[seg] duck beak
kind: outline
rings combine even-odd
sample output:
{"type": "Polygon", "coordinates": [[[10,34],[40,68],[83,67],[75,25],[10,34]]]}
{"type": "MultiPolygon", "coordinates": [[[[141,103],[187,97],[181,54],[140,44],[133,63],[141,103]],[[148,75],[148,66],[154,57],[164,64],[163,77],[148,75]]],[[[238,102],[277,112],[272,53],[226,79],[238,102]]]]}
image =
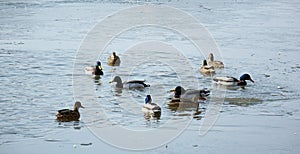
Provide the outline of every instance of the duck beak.
{"type": "Polygon", "coordinates": [[[254,83],[254,79],[253,81],[250,77],[250,81],[254,83]]]}
{"type": "Polygon", "coordinates": [[[170,90],[170,92],[175,92],[175,89],[171,89],[173,90],[170,90]]]}

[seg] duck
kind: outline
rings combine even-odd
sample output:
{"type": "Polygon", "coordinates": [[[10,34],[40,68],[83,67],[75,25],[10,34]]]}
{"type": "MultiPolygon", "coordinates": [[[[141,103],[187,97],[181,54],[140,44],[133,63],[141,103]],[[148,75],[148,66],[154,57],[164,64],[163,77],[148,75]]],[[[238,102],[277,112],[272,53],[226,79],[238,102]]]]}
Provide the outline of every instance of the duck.
{"type": "Polygon", "coordinates": [[[200,73],[207,74],[214,74],[215,72],[214,67],[212,66],[208,66],[207,61],[205,60],[203,60],[202,66],[200,68],[200,73]]]}
{"type": "Polygon", "coordinates": [[[205,88],[200,90],[196,90],[188,89],[187,90],[180,86],[177,86],[175,89],[171,90],[170,91],[170,92],[174,92],[174,96],[171,100],[171,103],[178,103],[182,101],[187,101],[198,102],[198,100],[206,100],[206,97],[210,95],[210,91],[209,90],[205,88]]]}
{"type": "Polygon", "coordinates": [[[99,76],[104,74],[102,70],[101,62],[99,61],[97,61],[95,66],[88,66],[85,68],[85,72],[86,74],[90,74],[99,76]]]}
{"type": "Polygon", "coordinates": [[[142,112],[146,115],[149,115],[153,117],[160,118],[161,114],[161,107],[159,107],[156,103],[152,103],[152,100],[151,95],[147,95],[145,99],[145,103],[142,108],[142,112]]]}
{"type": "Polygon", "coordinates": [[[57,121],[67,122],[72,121],[78,121],[80,117],[79,108],[84,108],[81,104],[81,102],[77,101],[76,101],[74,105],[74,110],[66,109],[58,110],[58,112],[56,116],[57,117],[57,121]]]}
{"type": "Polygon", "coordinates": [[[129,89],[138,88],[136,89],[141,88],[150,87],[150,85],[145,83],[145,80],[134,80],[122,82],[121,78],[119,76],[115,76],[113,80],[109,82],[111,83],[116,82],[115,87],[118,88],[124,88],[129,89]]]}
{"type": "Polygon", "coordinates": [[[215,61],[214,58],[213,52],[212,54],[211,52],[208,56],[208,64],[209,66],[213,66],[215,68],[224,68],[224,66],[223,62],[219,61],[215,61]]]}
{"type": "Polygon", "coordinates": [[[241,76],[239,80],[236,78],[227,76],[225,77],[217,77],[213,78],[213,82],[216,84],[218,84],[226,86],[246,86],[247,84],[246,80],[249,80],[254,83],[254,82],[249,74],[246,73],[241,76]]]}
{"type": "Polygon", "coordinates": [[[116,52],[113,52],[111,56],[108,57],[108,65],[111,66],[119,66],[121,62],[119,56],[116,55],[116,52]]]}

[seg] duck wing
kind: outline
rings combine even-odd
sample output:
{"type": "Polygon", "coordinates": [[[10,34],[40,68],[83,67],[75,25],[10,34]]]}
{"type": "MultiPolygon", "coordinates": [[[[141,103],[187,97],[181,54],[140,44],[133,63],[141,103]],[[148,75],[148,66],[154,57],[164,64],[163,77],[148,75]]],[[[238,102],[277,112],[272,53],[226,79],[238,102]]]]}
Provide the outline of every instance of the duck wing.
{"type": "Polygon", "coordinates": [[[58,113],[61,114],[67,114],[71,112],[71,110],[69,109],[61,109],[63,110],[58,110],[58,113]]]}
{"type": "Polygon", "coordinates": [[[94,74],[95,70],[95,67],[93,66],[89,66],[85,67],[85,73],[88,74],[94,74]]]}
{"type": "Polygon", "coordinates": [[[77,112],[73,110],[65,109],[61,109],[63,110],[59,110],[56,116],[58,121],[66,122],[71,121],[77,121],[80,117],[80,115],[78,111],[77,112]]]}
{"type": "Polygon", "coordinates": [[[186,92],[182,95],[199,95],[200,91],[198,90],[193,90],[190,89],[186,90],[186,92]]]}
{"type": "Polygon", "coordinates": [[[224,65],[223,62],[219,61],[213,61],[215,64],[220,65],[224,65]]]}
{"type": "Polygon", "coordinates": [[[153,106],[152,109],[154,112],[160,112],[161,110],[161,109],[158,105],[154,103],[149,103],[153,106]]]}
{"type": "Polygon", "coordinates": [[[146,81],[144,80],[132,80],[125,83],[130,84],[140,84],[144,86],[145,87],[150,87],[150,85],[143,83],[146,81]]]}
{"type": "Polygon", "coordinates": [[[63,116],[76,115],[78,114],[78,111],[76,111],[68,109],[61,109],[63,110],[58,110],[57,116],[63,116]]]}
{"type": "Polygon", "coordinates": [[[198,97],[200,98],[204,98],[210,95],[210,91],[207,89],[196,90],[192,90],[188,89],[180,98],[181,100],[185,100],[192,101],[196,98],[198,97]]]}
{"type": "Polygon", "coordinates": [[[198,98],[200,95],[200,91],[198,90],[192,90],[188,89],[187,91],[186,89],[186,92],[180,96],[180,100],[184,100],[193,101],[196,95],[198,98]]]}
{"type": "Polygon", "coordinates": [[[217,68],[224,68],[224,66],[223,62],[219,61],[210,61],[209,60],[208,65],[213,66],[217,68]]]}
{"type": "Polygon", "coordinates": [[[127,83],[140,83],[141,84],[145,82],[145,80],[130,80],[132,81],[127,81],[127,83]]]}
{"type": "Polygon", "coordinates": [[[212,66],[203,66],[202,65],[203,69],[209,70],[210,69],[214,69],[214,67],[212,66]]]}
{"type": "Polygon", "coordinates": [[[143,107],[148,110],[152,110],[154,112],[161,112],[161,109],[157,104],[153,103],[147,103],[149,104],[144,104],[144,106],[143,107]]]}
{"type": "Polygon", "coordinates": [[[120,59],[117,55],[114,59],[114,66],[119,66],[120,64],[120,59]]]}
{"type": "Polygon", "coordinates": [[[223,82],[238,82],[239,80],[233,77],[225,76],[227,77],[217,77],[213,78],[213,81],[220,82],[220,81],[223,82]]]}

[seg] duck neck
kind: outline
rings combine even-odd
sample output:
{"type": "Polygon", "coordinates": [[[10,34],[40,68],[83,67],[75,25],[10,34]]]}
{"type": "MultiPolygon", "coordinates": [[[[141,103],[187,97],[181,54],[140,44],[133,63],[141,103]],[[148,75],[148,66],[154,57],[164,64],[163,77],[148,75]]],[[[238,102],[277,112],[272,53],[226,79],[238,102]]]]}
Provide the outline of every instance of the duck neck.
{"type": "Polygon", "coordinates": [[[103,75],[102,69],[101,66],[96,66],[95,73],[95,75],[103,75]]]}
{"type": "Polygon", "coordinates": [[[185,91],[182,87],[181,89],[175,92],[174,97],[176,98],[180,98],[183,93],[184,95],[185,91]]]}
{"type": "Polygon", "coordinates": [[[74,107],[74,112],[79,112],[77,107],[74,107]]]}
{"type": "Polygon", "coordinates": [[[102,67],[98,65],[97,67],[96,65],[96,70],[98,71],[102,70],[102,67]]]}
{"type": "Polygon", "coordinates": [[[114,64],[117,60],[118,58],[115,54],[113,57],[114,60],[114,64]]]}
{"type": "Polygon", "coordinates": [[[176,98],[180,98],[181,95],[179,94],[175,94],[174,97],[176,98]]]}
{"type": "Polygon", "coordinates": [[[123,86],[122,82],[117,82],[116,87],[121,88],[123,88],[123,86]]]}
{"type": "Polygon", "coordinates": [[[123,84],[121,78],[118,76],[116,76],[113,81],[114,82],[116,82],[116,85],[114,85],[118,88],[123,88],[123,84]]]}
{"type": "Polygon", "coordinates": [[[243,85],[247,85],[247,82],[245,80],[241,80],[238,82],[239,83],[237,84],[242,86],[243,85]]]}
{"type": "Polygon", "coordinates": [[[210,54],[208,59],[210,60],[208,61],[214,61],[214,57],[213,54],[210,54]]]}
{"type": "Polygon", "coordinates": [[[151,104],[152,102],[152,100],[148,100],[150,101],[145,102],[145,104],[151,104]]]}

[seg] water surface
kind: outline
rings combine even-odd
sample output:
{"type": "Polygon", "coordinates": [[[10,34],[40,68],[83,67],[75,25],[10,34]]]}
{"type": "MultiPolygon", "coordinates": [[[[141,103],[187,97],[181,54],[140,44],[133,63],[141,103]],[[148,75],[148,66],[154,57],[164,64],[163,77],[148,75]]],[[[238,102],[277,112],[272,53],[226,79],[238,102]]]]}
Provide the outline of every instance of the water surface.
{"type": "MultiPolygon", "coordinates": [[[[40,152],[39,147],[45,147],[42,153],[49,153],[59,151],[63,149],[70,152],[77,145],[78,153],[82,151],[84,147],[88,147],[89,152],[109,151],[118,152],[125,152],[108,145],[99,140],[88,130],[86,126],[101,124],[119,125],[127,128],[141,130],[160,127],[171,118],[177,118],[181,120],[191,120],[195,109],[188,109],[180,111],[171,110],[167,104],[168,98],[172,95],[167,91],[176,87],[179,80],[173,68],[163,62],[167,57],[158,50],[156,55],[160,62],[149,62],[132,69],[129,65],[113,68],[107,65],[106,59],[113,51],[117,51],[124,61],[131,59],[125,52],[132,50],[144,51],[133,44],[138,41],[161,41],[176,45],[188,62],[184,63],[176,58],[173,62],[182,67],[181,71],[188,71],[184,66],[189,65],[193,68],[190,72],[199,84],[194,85],[187,80],[186,88],[206,88],[226,91],[225,101],[220,112],[219,120],[210,132],[202,139],[198,134],[199,128],[205,115],[206,108],[212,98],[201,104],[202,112],[198,117],[193,119],[183,134],[170,143],[150,152],[159,152],[174,153],[186,151],[192,153],[201,151],[217,153],[225,149],[230,153],[245,151],[254,152],[251,146],[264,145],[257,148],[263,153],[266,151],[290,153],[297,153],[300,149],[294,145],[299,145],[299,100],[300,96],[298,79],[300,75],[299,50],[299,1],[283,2],[251,1],[199,2],[163,1],[148,2],[155,5],[167,5],[175,7],[187,12],[193,16],[208,29],[218,44],[222,57],[217,57],[225,62],[225,69],[217,71],[217,75],[231,75],[238,78],[243,72],[249,72],[256,83],[249,83],[247,87],[230,89],[213,85],[210,76],[204,76],[199,73],[199,69],[202,59],[208,55],[203,55],[183,36],[159,27],[138,27],[123,33],[117,37],[107,46],[107,51],[99,53],[99,59],[103,62],[104,76],[98,81],[85,74],[75,74],[83,77],[92,84],[97,97],[95,102],[82,102],[87,106],[87,110],[82,110],[82,117],[87,118],[91,115],[86,112],[94,106],[99,104],[111,121],[107,123],[106,119],[93,117],[87,121],[60,123],[55,121],[56,110],[63,108],[71,108],[74,102],[72,81],[73,67],[78,48],[89,31],[100,21],[105,17],[121,9],[148,3],[132,1],[76,1],[44,0],[42,1],[18,1],[0,2],[0,59],[1,67],[0,72],[1,83],[0,100],[1,104],[0,117],[0,149],[6,153],[20,153],[20,150],[25,149],[25,153],[40,152]],[[144,79],[151,84],[151,88],[140,91],[132,91],[124,90],[120,93],[115,91],[108,82],[117,74],[126,79],[144,79]],[[140,110],[145,96],[148,92],[152,94],[156,102],[161,105],[163,112],[160,120],[146,120],[140,110]],[[230,136],[232,142],[226,142],[230,136]],[[127,103],[129,96],[132,102],[127,103]],[[246,142],[243,138],[250,138],[246,142]],[[18,145],[20,149],[13,148],[18,145]],[[271,136],[263,139],[263,136],[271,136]]],[[[93,65],[85,62],[82,66],[93,65]]],[[[190,77],[180,73],[186,79],[190,77]]]]}

